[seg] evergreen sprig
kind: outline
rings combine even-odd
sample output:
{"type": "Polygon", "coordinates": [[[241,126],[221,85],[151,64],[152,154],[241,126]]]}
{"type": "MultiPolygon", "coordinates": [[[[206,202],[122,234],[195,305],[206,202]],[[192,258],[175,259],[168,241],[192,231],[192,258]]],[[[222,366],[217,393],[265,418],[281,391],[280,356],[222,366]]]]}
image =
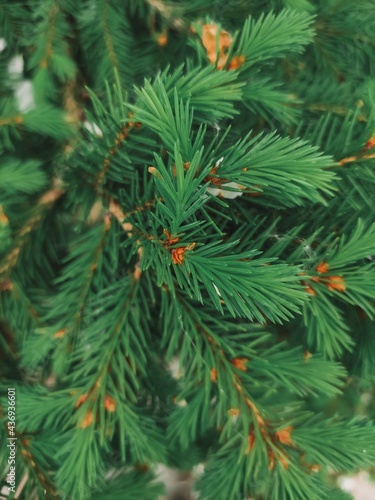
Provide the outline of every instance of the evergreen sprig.
{"type": "Polygon", "coordinates": [[[16,391],[17,498],[106,499],[156,499],[165,492],[157,477],[158,464],[181,469],[204,469],[194,475],[194,487],[201,499],[347,500],[349,496],[338,487],[337,475],[371,468],[374,462],[375,307],[373,190],[375,184],[373,2],[286,0],[224,1],[93,0],[80,2],[44,0],[0,4],[0,281],[0,490],[4,493],[8,468],[7,387],[16,391]],[[20,100],[24,88],[32,88],[27,106],[20,100]]]}

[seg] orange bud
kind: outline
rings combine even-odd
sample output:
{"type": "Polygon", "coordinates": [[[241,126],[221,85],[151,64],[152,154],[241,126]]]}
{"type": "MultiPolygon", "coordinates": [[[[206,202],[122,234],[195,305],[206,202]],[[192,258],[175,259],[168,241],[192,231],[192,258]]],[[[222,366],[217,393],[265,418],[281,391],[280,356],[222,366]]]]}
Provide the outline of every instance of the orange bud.
{"type": "Polygon", "coordinates": [[[323,273],[323,274],[327,273],[329,269],[329,265],[324,261],[321,261],[316,268],[316,271],[319,273],[323,273]]]}
{"type": "Polygon", "coordinates": [[[367,150],[371,149],[375,147],[375,136],[373,137],[371,137],[366,143],[364,147],[364,151],[369,151],[367,150]]]}
{"type": "Polygon", "coordinates": [[[316,293],[314,289],[309,285],[305,287],[306,292],[314,296],[316,296],[316,293]]]}
{"type": "Polygon", "coordinates": [[[155,167],[151,166],[149,167],[148,168],[148,172],[156,177],[161,180],[162,178],[161,174],[158,171],[155,167]]]}
{"type": "Polygon", "coordinates": [[[280,430],[275,433],[275,436],[282,444],[290,446],[294,446],[294,443],[292,442],[291,435],[292,430],[293,432],[293,428],[292,426],[288,426],[280,430]]]}
{"type": "Polygon", "coordinates": [[[89,426],[93,423],[93,413],[91,409],[90,411],[88,411],[83,420],[79,423],[78,427],[82,428],[83,429],[89,426]]]}
{"type": "Polygon", "coordinates": [[[304,361],[308,361],[311,357],[312,355],[309,351],[305,351],[304,356],[304,361]]]}
{"type": "Polygon", "coordinates": [[[237,417],[238,416],[240,412],[238,408],[230,408],[227,413],[231,416],[237,417]]]}
{"type": "Polygon", "coordinates": [[[176,248],[173,248],[171,252],[173,263],[176,264],[182,265],[184,260],[184,256],[186,249],[186,247],[180,247],[176,248]]]}
{"type": "Polygon", "coordinates": [[[212,370],[211,368],[210,374],[210,378],[212,382],[216,382],[217,380],[217,371],[214,367],[212,370]]]}
{"type": "Polygon", "coordinates": [[[247,371],[247,369],[246,365],[248,361],[248,359],[246,358],[234,358],[231,362],[236,368],[242,371],[247,371]]]}
{"type": "Polygon", "coordinates": [[[87,400],[88,396],[87,394],[83,394],[81,395],[80,395],[75,404],[75,408],[78,408],[80,406],[87,400]]]}
{"type": "Polygon", "coordinates": [[[195,243],[193,243],[189,245],[188,246],[175,248],[171,250],[171,254],[172,258],[174,264],[177,264],[182,265],[183,264],[185,252],[194,248],[195,247],[195,243]]]}
{"type": "Polygon", "coordinates": [[[251,432],[248,436],[248,445],[247,449],[245,453],[246,454],[251,453],[249,452],[253,449],[255,442],[255,436],[253,432],[251,432]]]}
{"type": "Polygon", "coordinates": [[[336,290],[340,292],[344,292],[346,290],[346,286],[343,277],[339,276],[330,276],[329,278],[329,282],[327,283],[328,289],[332,291],[336,290]]]}
{"type": "Polygon", "coordinates": [[[64,336],[67,330],[65,327],[64,329],[60,329],[59,331],[54,334],[54,338],[60,338],[64,336]]]}
{"type": "Polygon", "coordinates": [[[116,408],[116,403],[115,399],[108,395],[105,395],[104,401],[104,405],[105,409],[109,412],[114,412],[116,408]]]}
{"type": "Polygon", "coordinates": [[[214,24],[204,24],[202,27],[202,42],[207,51],[207,55],[209,60],[212,64],[217,64],[217,69],[220,70],[224,68],[227,62],[228,56],[228,50],[231,44],[232,40],[231,36],[226,30],[220,30],[218,42],[217,44],[217,38],[218,26],[214,24]]]}
{"type": "Polygon", "coordinates": [[[239,68],[244,62],[245,60],[245,56],[243,55],[239,55],[241,56],[234,56],[231,60],[229,64],[227,69],[230,70],[235,70],[239,68]]]}
{"type": "Polygon", "coordinates": [[[168,42],[168,38],[166,33],[161,33],[157,38],[157,42],[159,46],[164,47],[168,42]]]}
{"type": "Polygon", "coordinates": [[[320,464],[313,464],[315,465],[311,465],[307,467],[313,472],[319,472],[321,469],[322,468],[320,464]]]}
{"type": "Polygon", "coordinates": [[[163,229],[163,232],[166,237],[166,244],[169,245],[173,245],[179,242],[180,240],[180,238],[178,237],[172,237],[170,233],[165,229],[163,229]]]}

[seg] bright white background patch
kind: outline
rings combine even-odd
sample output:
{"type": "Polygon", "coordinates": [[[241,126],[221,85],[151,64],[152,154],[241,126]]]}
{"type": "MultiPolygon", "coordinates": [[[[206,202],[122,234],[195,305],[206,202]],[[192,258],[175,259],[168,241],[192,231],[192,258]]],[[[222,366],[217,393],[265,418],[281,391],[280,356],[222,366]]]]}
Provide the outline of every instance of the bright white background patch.
{"type": "Polygon", "coordinates": [[[23,57],[20,55],[18,55],[13,58],[10,61],[8,66],[8,70],[11,75],[18,75],[22,73],[24,64],[23,61],[23,57]]]}
{"type": "Polygon", "coordinates": [[[227,199],[234,199],[240,196],[244,193],[237,191],[231,191],[225,190],[225,187],[240,189],[241,188],[240,184],[233,182],[229,182],[231,183],[226,183],[222,184],[222,186],[218,188],[210,187],[207,188],[207,192],[214,196],[220,196],[227,199]]]}
{"type": "Polygon", "coordinates": [[[92,134],[97,136],[98,137],[103,137],[103,134],[101,130],[98,126],[98,125],[93,122],[91,123],[86,120],[85,120],[83,124],[86,129],[92,134]]]}
{"type": "Polygon", "coordinates": [[[5,39],[1,38],[0,39],[0,52],[1,52],[5,49],[7,44],[5,39]]]}
{"type": "MultiPolygon", "coordinates": [[[[227,187],[237,189],[241,189],[242,187],[239,183],[232,182],[222,184],[220,187],[208,187],[207,192],[214,196],[219,196],[223,198],[230,199],[234,199],[242,195],[244,193],[237,191],[229,191],[224,188],[227,187]]],[[[216,163],[214,168],[217,169],[224,159],[222,156],[216,163]]]]}
{"type": "Polygon", "coordinates": [[[14,92],[18,103],[19,110],[22,112],[26,112],[34,108],[35,108],[35,104],[33,95],[33,91],[32,84],[30,80],[21,80],[20,82],[16,83],[14,92]]]}

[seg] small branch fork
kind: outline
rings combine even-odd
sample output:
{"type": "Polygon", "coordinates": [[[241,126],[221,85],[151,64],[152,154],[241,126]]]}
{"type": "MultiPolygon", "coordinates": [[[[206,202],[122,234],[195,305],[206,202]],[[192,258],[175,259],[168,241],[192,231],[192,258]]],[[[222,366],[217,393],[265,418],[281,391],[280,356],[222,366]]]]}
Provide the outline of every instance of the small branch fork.
{"type": "MultiPolygon", "coordinates": [[[[260,434],[265,442],[267,449],[269,464],[269,470],[274,470],[276,459],[283,469],[289,468],[290,459],[284,447],[285,445],[296,449],[297,448],[291,437],[293,429],[293,426],[287,426],[275,432],[269,428],[265,419],[261,412],[254,402],[249,397],[238,373],[233,374],[233,385],[253,417],[253,422],[257,424],[260,434]]],[[[247,371],[246,366],[249,360],[246,358],[236,358],[229,360],[217,340],[215,340],[199,325],[196,326],[204,335],[212,352],[217,359],[217,365],[228,367],[228,362],[240,371],[247,371]]],[[[245,454],[249,454],[253,448],[255,441],[254,427],[250,427],[248,435],[248,446],[245,454]]],[[[321,466],[316,464],[310,465],[304,462],[303,464],[309,472],[316,472],[320,470],[321,466]]],[[[217,369],[213,368],[210,373],[211,381],[217,383],[217,369]]],[[[241,411],[237,408],[232,408],[228,410],[228,414],[232,416],[238,416],[241,411]]],[[[301,454],[301,462],[304,458],[301,454]]]]}
{"type": "MultiPolygon", "coordinates": [[[[288,446],[295,449],[297,448],[292,439],[291,435],[293,430],[293,426],[287,426],[276,431],[270,429],[264,416],[254,402],[249,396],[245,387],[241,379],[240,372],[247,372],[247,364],[249,360],[243,357],[237,357],[231,360],[224,351],[218,340],[212,338],[208,331],[200,324],[196,322],[195,327],[203,336],[207,342],[207,346],[213,354],[216,361],[216,366],[210,370],[210,378],[212,383],[217,383],[218,377],[218,367],[221,366],[232,379],[232,383],[240,398],[248,409],[251,415],[254,425],[257,425],[260,434],[266,444],[269,463],[269,470],[274,470],[276,459],[282,468],[287,469],[289,466],[290,460],[284,446],[288,446]],[[236,369],[234,374],[231,365],[236,369]]],[[[249,454],[253,448],[255,441],[254,427],[252,425],[248,432],[248,444],[245,454],[249,454]]],[[[322,466],[316,464],[312,465],[305,463],[301,451],[301,461],[309,472],[317,472],[322,466]]],[[[240,413],[240,408],[230,408],[227,415],[238,416],[240,413]]],[[[181,305],[189,315],[193,315],[189,306],[181,301],[181,305]]]]}
{"type": "MultiPolygon", "coordinates": [[[[265,419],[256,405],[245,392],[247,392],[239,376],[236,372],[233,376],[233,385],[241,399],[252,415],[254,423],[256,423],[262,436],[267,444],[269,461],[269,469],[273,471],[275,464],[275,457],[284,469],[288,468],[289,462],[286,452],[280,446],[280,444],[292,444],[290,439],[290,443],[285,443],[280,440],[279,432],[273,433],[268,429],[265,419]]],[[[217,341],[212,338],[200,325],[197,325],[198,329],[203,333],[207,341],[209,347],[217,359],[217,365],[227,366],[228,362],[240,371],[247,371],[246,365],[249,359],[243,358],[236,358],[229,360],[217,341]]],[[[248,445],[246,454],[250,453],[254,445],[255,439],[254,428],[250,428],[248,436],[248,445]]],[[[217,369],[213,368],[210,373],[211,381],[217,383],[217,369]]],[[[231,408],[228,413],[234,416],[240,413],[239,409],[235,409],[231,408]]]]}

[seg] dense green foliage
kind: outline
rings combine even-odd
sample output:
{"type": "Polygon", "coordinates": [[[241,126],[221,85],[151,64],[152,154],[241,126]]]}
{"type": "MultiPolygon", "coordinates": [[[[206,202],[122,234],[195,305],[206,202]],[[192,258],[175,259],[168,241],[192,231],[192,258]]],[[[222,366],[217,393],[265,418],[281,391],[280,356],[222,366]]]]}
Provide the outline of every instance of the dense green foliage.
{"type": "Polygon", "coordinates": [[[375,336],[374,332],[375,304],[375,22],[373,0],[226,0],[29,0],[14,2],[0,0],[0,358],[0,460],[1,486],[7,485],[7,387],[16,388],[17,488],[22,484],[21,498],[153,500],[164,493],[155,474],[157,463],[186,470],[203,463],[204,469],[194,486],[202,500],[313,500],[349,498],[336,486],[337,475],[375,466],[375,336]],[[179,377],[172,374],[171,363],[178,359],[179,377]]]}

